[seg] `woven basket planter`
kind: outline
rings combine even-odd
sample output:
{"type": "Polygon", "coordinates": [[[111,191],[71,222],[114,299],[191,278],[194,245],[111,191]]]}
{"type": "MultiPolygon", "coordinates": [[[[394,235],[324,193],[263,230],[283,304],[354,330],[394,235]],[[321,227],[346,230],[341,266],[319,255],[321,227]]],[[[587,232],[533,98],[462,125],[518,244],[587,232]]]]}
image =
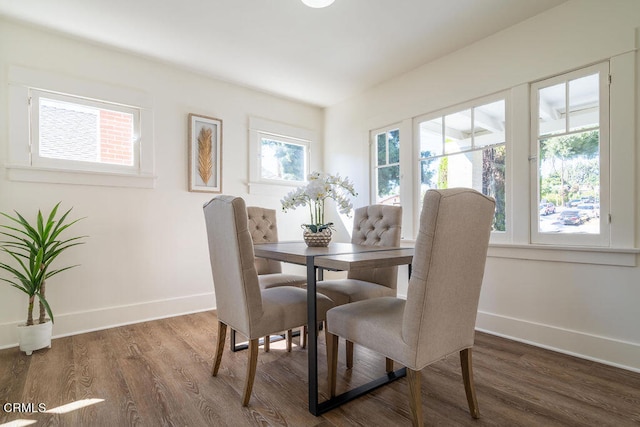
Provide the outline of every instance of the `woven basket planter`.
{"type": "Polygon", "coordinates": [[[304,240],[308,247],[327,247],[331,240],[332,235],[331,233],[331,229],[328,228],[315,233],[307,229],[303,230],[303,236],[304,240]]]}

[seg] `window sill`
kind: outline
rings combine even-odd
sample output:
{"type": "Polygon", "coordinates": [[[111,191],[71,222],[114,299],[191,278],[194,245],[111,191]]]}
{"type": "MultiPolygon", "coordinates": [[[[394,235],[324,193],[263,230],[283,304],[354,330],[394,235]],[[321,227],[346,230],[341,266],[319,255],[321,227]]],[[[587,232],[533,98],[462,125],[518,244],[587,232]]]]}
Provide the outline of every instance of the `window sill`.
{"type": "Polygon", "coordinates": [[[490,244],[487,257],[559,262],[593,264],[600,265],[623,266],[633,267],[637,266],[637,256],[640,252],[640,249],[632,248],[577,247],[571,246],[522,245],[514,244],[490,244]]]}
{"type": "MultiPolygon", "coordinates": [[[[535,245],[509,244],[496,244],[490,243],[488,250],[487,258],[500,258],[558,262],[634,267],[637,266],[637,255],[640,254],[640,249],[636,248],[615,248],[593,247],[557,246],[535,245]]],[[[415,240],[403,239],[400,246],[415,246],[415,240]]]]}
{"type": "Polygon", "coordinates": [[[8,179],[12,181],[66,184],[119,187],[138,188],[155,188],[156,177],[151,175],[139,175],[97,172],[80,171],[40,168],[26,166],[6,165],[8,179]]]}

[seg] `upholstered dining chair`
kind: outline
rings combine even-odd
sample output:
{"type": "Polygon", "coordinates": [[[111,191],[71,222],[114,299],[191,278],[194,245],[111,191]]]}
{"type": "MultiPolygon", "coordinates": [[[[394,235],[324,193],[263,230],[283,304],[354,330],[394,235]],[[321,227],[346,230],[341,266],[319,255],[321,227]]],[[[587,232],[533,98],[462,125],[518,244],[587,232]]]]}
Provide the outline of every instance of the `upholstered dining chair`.
{"type": "MultiPolygon", "coordinates": [[[[278,243],[278,230],[275,210],[256,206],[247,206],[248,228],[254,245],[264,243],[278,243]]],[[[261,290],[279,286],[289,286],[306,287],[306,276],[283,273],[282,266],[280,261],[256,258],[255,263],[261,290]]]]}
{"type": "Polygon", "coordinates": [[[472,351],[477,310],[493,216],[495,211],[495,201],[473,189],[457,189],[428,190],[424,198],[408,290],[407,299],[388,297],[375,298],[335,307],[327,312],[326,327],[327,352],[329,365],[329,390],[332,397],[336,394],[337,340],[340,336],[366,347],[407,367],[410,407],[414,425],[423,426],[421,396],[421,369],[453,353],[460,353],[463,380],[471,417],[478,418],[479,414],[472,374],[472,351]]]}
{"type": "MultiPolygon", "coordinates": [[[[274,243],[278,242],[278,230],[275,210],[257,206],[247,206],[248,228],[254,245],[264,243],[274,243]]],[[[266,289],[281,286],[289,286],[306,287],[306,276],[284,273],[283,274],[281,262],[273,260],[269,260],[256,257],[255,262],[260,289],[266,289]]],[[[292,347],[292,331],[288,330],[286,336],[286,345],[287,351],[291,351],[292,347]]],[[[270,336],[264,337],[264,350],[268,352],[270,348],[270,336]]],[[[304,335],[301,336],[301,344],[304,349],[305,346],[304,335]]]]}
{"type": "MultiPolygon", "coordinates": [[[[203,206],[204,212],[212,273],[216,297],[218,324],[217,346],[212,371],[213,377],[217,375],[223,355],[227,326],[246,336],[249,341],[248,359],[242,405],[247,406],[249,402],[257,365],[258,347],[259,338],[279,332],[302,326],[307,323],[307,290],[298,287],[284,286],[260,289],[252,241],[247,224],[247,213],[245,203],[242,198],[225,195],[216,197],[203,206]]],[[[317,311],[319,319],[324,319],[325,313],[333,304],[329,298],[319,294],[317,298],[317,311]]]]}
{"type": "MultiPolygon", "coordinates": [[[[372,298],[386,296],[397,296],[397,267],[387,267],[362,270],[352,270],[348,272],[346,279],[341,279],[321,281],[317,283],[317,291],[333,299],[335,306],[372,298]]],[[[400,245],[401,237],[402,207],[376,204],[359,208],[354,211],[354,219],[351,243],[368,246],[381,246],[396,247],[400,245]]],[[[347,368],[351,368],[353,364],[353,342],[346,340],[346,352],[347,368]]],[[[393,370],[391,362],[387,360],[387,371],[393,370]]]]}

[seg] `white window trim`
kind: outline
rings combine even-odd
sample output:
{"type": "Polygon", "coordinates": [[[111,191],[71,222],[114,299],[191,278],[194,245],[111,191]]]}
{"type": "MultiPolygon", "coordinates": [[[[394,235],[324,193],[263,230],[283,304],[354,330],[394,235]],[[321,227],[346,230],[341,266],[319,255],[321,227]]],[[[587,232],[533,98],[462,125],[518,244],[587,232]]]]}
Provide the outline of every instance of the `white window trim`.
{"type": "Polygon", "coordinates": [[[637,182],[638,172],[635,161],[637,154],[637,123],[636,96],[637,90],[635,77],[637,72],[636,67],[636,59],[637,53],[634,51],[614,57],[610,59],[610,73],[612,77],[610,88],[610,164],[614,167],[610,167],[610,211],[611,215],[610,234],[611,247],[632,248],[636,247],[636,219],[638,215],[638,204],[629,201],[630,196],[637,194],[637,182]],[[622,141],[631,142],[623,146],[622,141]]]}
{"type": "MultiPolygon", "coordinates": [[[[635,94],[637,90],[635,81],[636,69],[636,51],[631,51],[609,59],[612,81],[610,87],[610,151],[609,155],[610,169],[610,208],[612,219],[610,226],[610,247],[551,245],[539,245],[530,243],[529,215],[513,215],[513,239],[503,244],[490,244],[488,257],[507,258],[559,262],[565,262],[620,266],[638,266],[637,261],[640,250],[635,244],[637,205],[629,200],[629,195],[636,194],[636,111],[635,94]],[[618,141],[632,142],[623,145],[618,141]]],[[[513,185],[509,195],[512,201],[510,211],[529,212],[531,199],[530,166],[529,156],[530,144],[513,144],[509,159],[511,160],[511,171],[507,178],[513,185]]],[[[513,133],[512,140],[517,141],[528,141],[530,136],[530,110],[521,106],[529,106],[530,85],[526,83],[512,88],[513,133]]]]}
{"type": "Polygon", "coordinates": [[[306,140],[297,139],[282,135],[279,135],[262,131],[257,131],[258,145],[258,152],[257,159],[259,166],[259,170],[262,166],[261,162],[262,156],[262,141],[266,139],[283,143],[290,145],[296,145],[302,147],[305,153],[305,163],[303,169],[303,180],[298,180],[272,179],[263,177],[261,170],[256,171],[258,174],[258,181],[270,184],[287,185],[298,186],[304,183],[309,172],[309,150],[310,142],[306,140]]]}
{"type": "Polygon", "coordinates": [[[412,188],[406,184],[406,178],[410,179],[413,175],[412,168],[412,157],[413,150],[411,149],[412,141],[412,119],[405,120],[374,129],[369,131],[369,156],[370,160],[369,179],[370,184],[369,201],[370,204],[375,204],[377,199],[377,182],[376,172],[378,168],[377,163],[377,144],[376,135],[394,130],[399,130],[400,161],[399,162],[400,170],[399,174],[400,178],[400,197],[402,209],[402,233],[401,237],[403,240],[414,235],[413,227],[414,203],[412,195],[412,188]]]}
{"type": "Polygon", "coordinates": [[[369,139],[369,157],[370,161],[369,176],[370,189],[369,194],[369,204],[376,204],[376,193],[377,189],[375,181],[375,170],[376,144],[375,135],[395,129],[399,129],[400,135],[400,199],[403,210],[402,215],[402,239],[412,239],[414,235],[413,223],[418,220],[414,216],[414,206],[418,203],[421,207],[421,201],[415,202],[413,196],[413,189],[411,185],[407,183],[407,180],[411,180],[414,174],[413,169],[413,151],[412,147],[413,136],[412,119],[408,118],[385,126],[380,126],[368,131],[369,139]]]}
{"type": "Polygon", "coordinates": [[[609,169],[610,125],[610,94],[608,80],[610,73],[609,61],[598,64],[583,68],[540,81],[531,84],[531,102],[530,106],[531,118],[531,133],[530,137],[531,151],[529,158],[531,162],[531,193],[531,207],[530,214],[531,244],[550,244],[563,246],[572,245],[581,246],[610,247],[609,228],[610,173],[609,169]],[[538,194],[539,190],[538,169],[538,130],[539,120],[533,120],[537,117],[538,101],[532,94],[537,92],[539,88],[548,86],[589,75],[599,72],[599,110],[600,118],[599,122],[600,144],[599,156],[600,176],[600,203],[599,234],[543,233],[539,231],[538,194]]]}
{"type": "Polygon", "coordinates": [[[38,182],[87,185],[150,188],[155,186],[154,164],[153,119],[152,102],[149,96],[142,92],[43,71],[11,66],[9,70],[9,155],[6,167],[9,179],[15,181],[38,182]],[[51,165],[41,166],[32,165],[30,155],[30,125],[28,96],[31,89],[62,93],[124,105],[136,106],[140,112],[140,132],[141,136],[139,149],[140,163],[135,173],[119,171],[109,172],[102,170],[75,170],[51,165]]]}
{"type": "Polygon", "coordinates": [[[266,136],[305,146],[306,148],[307,161],[305,167],[305,180],[310,172],[311,156],[312,148],[317,138],[315,131],[310,130],[287,124],[256,117],[249,117],[249,151],[250,161],[249,194],[267,194],[281,197],[293,187],[298,187],[305,181],[292,181],[265,179],[261,177],[261,145],[262,137],[266,136]]]}
{"type": "Polygon", "coordinates": [[[555,245],[539,245],[491,244],[488,251],[488,257],[518,259],[557,262],[564,262],[599,265],[624,266],[636,267],[637,263],[637,255],[640,254],[640,249],[618,248],[601,248],[581,246],[572,247],[555,245]]]}
{"type": "Polygon", "coordinates": [[[97,172],[131,174],[136,174],[139,169],[140,148],[139,109],[132,107],[90,100],[83,100],[73,96],[34,89],[30,89],[29,94],[32,119],[31,124],[31,135],[32,145],[31,162],[34,167],[92,172],[97,172]],[[70,103],[76,110],[96,113],[96,109],[109,108],[113,110],[135,116],[133,133],[135,138],[132,149],[133,161],[132,166],[91,161],[87,162],[64,159],[43,157],[39,155],[39,123],[39,119],[33,119],[40,106],[40,98],[50,99],[70,103]]]}

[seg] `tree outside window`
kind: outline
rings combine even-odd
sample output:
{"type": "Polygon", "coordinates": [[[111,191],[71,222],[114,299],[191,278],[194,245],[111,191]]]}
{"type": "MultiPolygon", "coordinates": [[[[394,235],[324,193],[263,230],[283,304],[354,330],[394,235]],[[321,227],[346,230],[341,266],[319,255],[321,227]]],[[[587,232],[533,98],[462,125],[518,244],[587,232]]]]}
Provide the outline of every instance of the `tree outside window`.
{"type": "Polygon", "coordinates": [[[269,138],[262,138],[261,145],[261,172],[262,178],[267,179],[294,181],[305,181],[306,147],[302,145],[285,142],[269,138]]]}

